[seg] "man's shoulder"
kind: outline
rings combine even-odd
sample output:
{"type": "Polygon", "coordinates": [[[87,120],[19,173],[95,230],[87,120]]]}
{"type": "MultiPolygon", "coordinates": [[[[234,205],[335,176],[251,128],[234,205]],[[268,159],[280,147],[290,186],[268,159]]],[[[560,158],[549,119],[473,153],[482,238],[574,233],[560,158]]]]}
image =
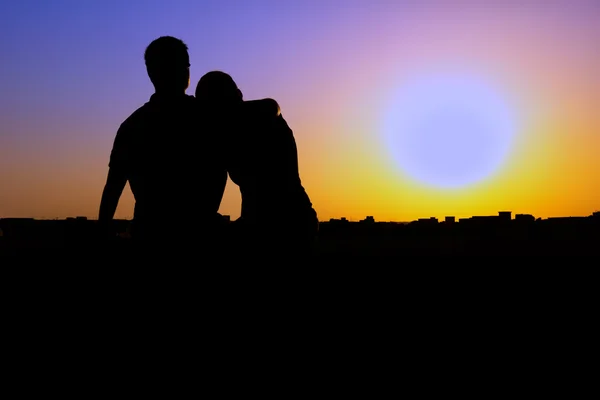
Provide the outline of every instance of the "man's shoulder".
{"type": "Polygon", "coordinates": [[[193,95],[188,95],[186,94],[184,98],[184,100],[187,104],[194,105],[194,106],[198,104],[199,103],[196,97],[192,96],[193,95]]]}
{"type": "Polygon", "coordinates": [[[147,120],[151,114],[151,106],[150,102],[147,102],[141,106],[137,109],[128,117],[122,122],[120,126],[120,130],[128,130],[133,128],[143,122],[147,120]]]}

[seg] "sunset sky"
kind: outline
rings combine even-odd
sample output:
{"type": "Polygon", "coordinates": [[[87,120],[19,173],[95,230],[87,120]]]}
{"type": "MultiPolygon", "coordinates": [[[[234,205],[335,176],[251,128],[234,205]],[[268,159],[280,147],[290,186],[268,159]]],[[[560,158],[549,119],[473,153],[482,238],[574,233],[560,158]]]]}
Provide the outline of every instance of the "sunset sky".
{"type": "MultiPolygon", "coordinates": [[[[248,99],[271,97],[277,99],[298,143],[301,179],[322,221],[343,216],[356,221],[370,214],[377,220],[407,221],[425,217],[492,215],[501,210],[532,214],[538,217],[588,215],[600,209],[600,1],[403,1],[363,0],[241,1],[69,0],[45,1],[20,0],[0,3],[0,217],[63,218],[69,216],[96,218],[114,136],[120,124],[154,92],[142,59],[145,48],[154,38],[168,34],[186,41],[191,55],[191,84],[187,93],[191,95],[200,76],[211,70],[230,72],[248,99]]],[[[238,218],[241,198],[237,187],[229,180],[220,212],[238,218]]],[[[134,198],[127,186],[118,207],[117,218],[132,218],[134,198]]]]}

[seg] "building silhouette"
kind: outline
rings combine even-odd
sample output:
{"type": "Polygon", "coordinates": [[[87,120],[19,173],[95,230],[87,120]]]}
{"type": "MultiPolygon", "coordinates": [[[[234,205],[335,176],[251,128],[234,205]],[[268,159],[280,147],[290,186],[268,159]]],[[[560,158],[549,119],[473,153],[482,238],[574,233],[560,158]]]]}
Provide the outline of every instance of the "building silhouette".
{"type": "MultiPolygon", "coordinates": [[[[600,211],[585,217],[554,217],[541,219],[529,214],[516,214],[512,220],[512,211],[500,211],[497,215],[477,216],[457,219],[453,216],[446,216],[441,223],[436,217],[422,218],[409,222],[377,222],[372,214],[356,222],[343,218],[321,222],[318,241],[318,247],[323,254],[336,253],[372,252],[376,255],[394,254],[449,255],[481,254],[487,256],[512,255],[516,256],[548,254],[596,254],[600,248],[600,211]]],[[[38,220],[31,218],[0,218],[0,249],[15,248],[41,249],[68,246],[75,249],[93,242],[97,237],[97,221],[81,217],[70,217],[63,220],[38,220]]],[[[114,236],[119,243],[129,244],[131,220],[113,220],[114,236]]],[[[156,232],[157,237],[169,237],[182,235],[186,232],[156,232]]],[[[225,214],[223,218],[225,231],[231,224],[231,218],[225,214]]],[[[272,235],[277,235],[278,226],[273,225],[272,235]]],[[[265,244],[270,239],[267,234],[265,244]]]]}

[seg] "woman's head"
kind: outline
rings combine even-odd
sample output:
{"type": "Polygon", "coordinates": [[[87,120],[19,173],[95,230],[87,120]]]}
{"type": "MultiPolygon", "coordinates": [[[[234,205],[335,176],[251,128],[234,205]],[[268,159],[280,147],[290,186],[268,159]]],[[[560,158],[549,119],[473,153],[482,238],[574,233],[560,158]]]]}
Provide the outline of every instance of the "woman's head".
{"type": "Polygon", "coordinates": [[[243,100],[243,95],[230,75],[221,71],[211,71],[202,76],[197,85],[195,92],[195,97],[201,101],[216,104],[228,104],[242,102],[243,100]]]}

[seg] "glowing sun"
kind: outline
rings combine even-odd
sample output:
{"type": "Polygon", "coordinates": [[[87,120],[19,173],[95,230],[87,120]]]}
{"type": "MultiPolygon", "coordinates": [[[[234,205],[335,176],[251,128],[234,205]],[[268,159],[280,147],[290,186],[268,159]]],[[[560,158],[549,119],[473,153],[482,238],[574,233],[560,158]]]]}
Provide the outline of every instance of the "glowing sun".
{"type": "Polygon", "coordinates": [[[452,75],[440,74],[411,79],[395,91],[384,116],[384,134],[385,146],[397,165],[408,177],[428,186],[447,189],[462,188],[479,182],[495,174],[505,162],[510,152],[517,127],[513,111],[501,93],[488,82],[473,75],[452,75]]]}

